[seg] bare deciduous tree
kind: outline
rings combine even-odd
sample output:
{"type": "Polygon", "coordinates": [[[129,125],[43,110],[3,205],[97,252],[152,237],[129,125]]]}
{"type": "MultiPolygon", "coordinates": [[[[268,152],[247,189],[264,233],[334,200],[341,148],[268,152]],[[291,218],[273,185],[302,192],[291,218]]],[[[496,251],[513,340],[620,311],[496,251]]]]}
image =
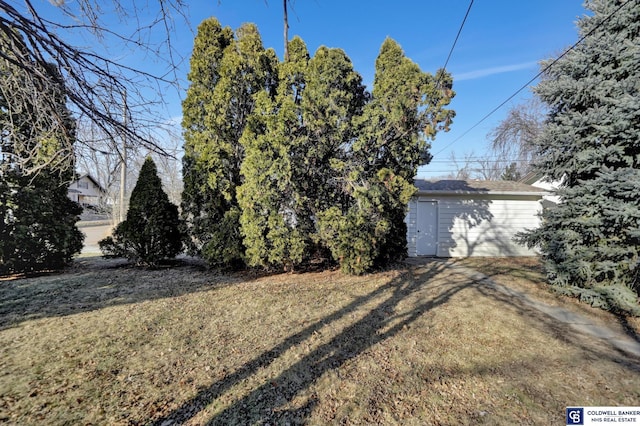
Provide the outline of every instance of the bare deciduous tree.
{"type": "Polygon", "coordinates": [[[451,178],[465,180],[469,179],[490,180],[499,180],[506,166],[503,161],[495,159],[488,155],[478,156],[473,152],[465,153],[461,161],[452,152],[450,156],[450,163],[455,171],[448,176],[451,178]]]}
{"type": "Polygon", "coordinates": [[[522,175],[527,174],[536,155],[534,141],[541,134],[544,123],[545,115],[544,106],[537,97],[533,97],[525,102],[515,106],[509,110],[505,119],[500,122],[488,135],[491,142],[491,156],[499,159],[505,163],[501,173],[512,163],[516,163],[516,171],[522,175]]]}
{"type": "Polygon", "coordinates": [[[469,154],[465,154],[463,160],[458,160],[455,153],[451,152],[450,157],[450,162],[454,170],[446,177],[454,179],[465,180],[471,178],[471,157],[473,153],[469,154]]]}
{"type": "MultiPolygon", "coordinates": [[[[61,0],[50,0],[51,6],[44,2],[35,3],[30,0],[0,0],[0,59],[9,66],[24,71],[19,73],[2,71],[3,86],[25,91],[18,96],[9,96],[8,109],[21,110],[18,99],[37,100],[37,107],[51,116],[56,116],[55,102],[47,101],[45,93],[25,93],[33,88],[50,86],[54,82],[63,87],[68,107],[76,119],[90,122],[108,137],[106,141],[119,141],[124,135],[130,144],[166,154],[162,146],[149,136],[152,128],[163,121],[161,115],[162,95],[168,88],[177,84],[176,66],[183,59],[176,55],[171,39],[175,16],[184,17],[185,3],[181,0],[164,0],[138,5],[134,2],[83,0],[68,2],[61,0]],[[159,71],[153,72],[127,65],[125,61],[112,54],[107,46],[114,48],[114,43],[121,47],[121,51],[132,51],[141,57],[152,58],[159,71]],[[129,35],[112,30],[114,20],[135,23],[136,27],[129,35]],[[103,49],[81,47],[71,44],[67,37],[84,37],[103,49]],[[32,83],[24,85],[19,79],[25,75],[32,83]],[[126,106],[122,105],[125,92],[128,99],[126,106]]],[[[96,141],[80,137],[77,142],[91,147],[96,141]]],[[[22,170],[26,174],[38,172],[37,168],[22,170]]],[[[111,152],[119,152],[111,145],[111,152]]]]}
{"type": "MultiPolygon", "coordinates": [[[[78,123],[78,138],[82,140],[91,141],[91,143],[78,145],[75,150],[77,161],[76,167],[79,172],[88,174],[95,178],[105,191],[100,208],[102,214],[106,214],[114,219],[118,218],[119,206],[120,181],[121,177],[120,171],[122,166],[121,153],[112,149],[118,142],[113,140],[99,128],[90,122],[83,121],[78,123]]],[[[133,164],[134,159],[132,154],[137,153],[133,150],[127,150],[127,164],[133,164]]],[[[125,188],[126,194],[130,192],[131,188],[125,188]]],[[[127,170],[132,171],[131,166],[127,170]]],[[[126,181],[132,182],[131,178],[126,181]]]]}
{"type": "Polygon", "coordinates": [[[505,119],[500,122],[488,135],[491,144],[487,154],[477,156],[472,152],[464,154],[463,160],[459,160],[452,152],[450,162],[454,171],[449,177],[459,179],[500,180],[507,178],[511,179],[517,176],[524,176],[529,172],[532,164],[536,157],[536,152],[534,142],[541,132],[544,124],[545,114],[544,107],[538,99],[534,97],[510,109],[505,119]]]}

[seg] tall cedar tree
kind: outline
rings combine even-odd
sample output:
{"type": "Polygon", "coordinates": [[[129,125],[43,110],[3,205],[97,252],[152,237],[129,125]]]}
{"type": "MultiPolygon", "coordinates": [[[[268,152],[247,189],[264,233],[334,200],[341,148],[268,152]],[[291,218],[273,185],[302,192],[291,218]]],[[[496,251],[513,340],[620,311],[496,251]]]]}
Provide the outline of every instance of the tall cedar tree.
{"type": "Polygon", "coordinates": [[[333,206],[345,206],[349,201],[342,189],[344,184],[340,167],[334,167],[348,160],[351,147],[358,134],[355,122],[361,115],[369,96],[362,82],[362,77],[353,68],[351,61],[341,49],[320,47],[310,61],[306,72],[307,80],[302,99],[303,119],[306,131],[305,135],[304,150],[296,157],[301,160],[296,169],[298,176],[294,179],[298,184],[298,191],[302,196],[301,225],[313,235],[313,241],[317,240],[317,217],[319,213],[333,206]]]}
{"type": "Polygon", "coordinates": [[[225,210],[224,197],[209,186],[208,181],[209,172],[216,172],[219,165],[214,159],[208,159],[207,147],[216,140],[213,130],[208,127],[207,122],[211,112],[213,100],[213,92],[220,79],[220,65],[224,51],[233,41],[233,33],[229,27],[222,28],[217,20],[212,18],[204,21],[199,25],[190,62],[190,71],[187,77],[191,83],[187,91],[187,95],[183,103],[183,119],[182,123],[185,141],[183,163],[183,173],[184,189],[182,195],[181,210],[186,229],[190,237],[187,246],[191,254],[202,255],[203,248],[211,239],[212,232],[220,222],[225,210]]]}
{"type": "Polygon", "coordinates": [[[141,265],[150,266],[157,266],[162,260],[174,258],[182,250],[182,238],[179,226],[179,218],[177,206],[171,203],[163,189],[161,180],[158,176],[156,166],[151,157],[147,157],[142,167],[136,184],[131,194],[126,220],[120,223],[115,229],[112,237],[107,237],[99,242],[100,247],[106,257],[125,257],[141,265]]]}
{"type": "Polygon", "coordinates": [[[537,144],[539,159],[536,169],[551,179],[562,181],[562,188],[558,190],[561,202],[543,212],[541,227],[522,236],[521,240],[531,246],[539,246],[546,266],[550,283],[562,293],[573,295],[600,307],[640,315],[637,299],[640,288],[640,121],[640,2],[632,0],[592,0],[585,5],[593,14],[582,18],[578,23],[580,35],[587,35],[583,42],[553,64],[535,91],[548,106],[550,111],[545,129],[537,144]]]}
{"type": "Polygon", "coordinates": [[[341,206],[330,207],[318,215],[321,238],[330,249],[344,272],[358,274],[406,257],[406,225],[404,221],[409,200],[415,191],[413,180],[419,166],[430,162],[428,138],[434,138],[438,130],[447,130],[454,115],[453,111],[444,108],[453,96],[451,76],[440,70],[436,77],[421,71],[419,67],[405,56],[400,46],[390,38],[383,43],[377,60],[372,96],[356,125],[357,138],[348,151],[346,161],[334,161],[332,167],[343,174],[342,190],[348,201],[341,206]]]}
{"type": "Polygon", "coordinates": [[[243,139],[246,143],[247,159],[242,169],[246,183],[241,187],[242,228],[250,264],[289,269],[294,267],[322,249],[318,243],[316,217],[319,212],[341,202],[339,177],[331,167],[331,162],[345,159],[347,150],[355,136],[353,119],[360,114],[366,99],[366,93],[360,75],[354,71],[351,62],[342,50],[320,47],[311,60],[303,40],[295,36],[289,46],[289,60],[280,65],[280,82],[276,98],[272,99],[265,95],[261,96],[255,116],[255,124],[249,127],[243,139]]]}
{"type": "Polygon", "coordinates": [[[247,155],[241,169],[245,182],[239,189],[239,200],[242,214],[240,219],[248,263],[253,266],[260,266],[290,269],[302,262],[309,243],[309,234],[302,230],[300,215],[302,194],[298,190],[296,179],[301,174],[296,170],[306,154],[303,117],[301,103],[306,84],[306,72],[309,56],[306,46],[300,38],[296,37],[289,43],[289,60],[279,64],[279,83],[275,98],[265,91],[258,94],[256,108],[252,123],[248,126],[242,140],[247,155]]]}
{"type": "MultiPolygon", "coordinates": [[[[312,60],[302,40],[296,37],[289,44],[289,59],[278,65],[272,51],[244,56],[245,60],[227,60],[240,44],[232,39],[221,55],[219,47],[203,55],[193,50],[190,94],[185,102],[185,194],[183,209],[195,244],[211,263],[228,264],[231,259],[239,259],[256,266],[291,269],[319,250],[328,251],[347,273],[360,273],[401,258],[406,254],[406,204],[414,191],[413,180],[417,167],[430,159],[427,140],[448,127],[454,114],[445,108],[453,95],[450,76],[441,71],[434,77],[421,71],[391,39],[384,42],[377,62],[373,96],[368,95],[346,55],[339,49],[320,48],[312,60]],[[216,75],[200,86],[193,66],[204,60],[216,75]],[[260,57],[265,68],[244,68],[247,58],[260,57]],[[225,71],[239,69],[237,77],[224,84],[225,71]],[[233,89],[239,86],[257,89],[241,91],[252,96],[242,97],[233,89]],[[240,110],[246,113],[239,122],[234,122],[240,110]],[[240,224],[241,242],[237,237],[237,220],[240,224]],[[236,105],[239,109],[229,115],[229,107],[236,105]]],[[[223,32],[217,22],[210,20],[202,24],[198,35],[223,32]]]]}
{"type": "MultiPolygon", "coordinates": [[[[50,64],[33,64],[37,68],[41,68],[41,74],[51,76],[48,80],[36,79],[14,65],[10,58],[0,60],[0,274],[19,273],[60,268],[69,263],[81,249],[84,236],[76,227],[82,208],[67,197],[67,188],[74,175],[73,146],[75,139],[75,124],[66,106],[63,83],[57,68],[50,64]],[[37,171],[37,174],[26,174],[25,170],[37,171]],[[13,87],[19,79],[21,88],[13,87]]],[[[26,45],[14,46],[19,38],[0,37],[0,47],[11,56],[26,52],[26,45]]]]}
{"type": "Polygon", "coordinates": [[[188,77],[191,82],[183,107],[183,123],[185,142],[185,156],[183,161],[184,187],[182,211],[191,238],[190,251],[203,256],[211,266],[226,268],[240,267],[244,261],[244,250],[239,224],[240,212],[236,196],[236,188],[241,184],[240,167],[244,159],[244,148],[239,141],[247,121],[254,108],[254,94],[263,91],[271,92],[275,84],[274,71],[277,61],[274,51],[264,49],[257,28],[252,24],[245,24],[237,31],[236,38],[228,27],[223,29],[214,17],[204,21],[199,27],[191,60],[191,70],[188,77]]]}

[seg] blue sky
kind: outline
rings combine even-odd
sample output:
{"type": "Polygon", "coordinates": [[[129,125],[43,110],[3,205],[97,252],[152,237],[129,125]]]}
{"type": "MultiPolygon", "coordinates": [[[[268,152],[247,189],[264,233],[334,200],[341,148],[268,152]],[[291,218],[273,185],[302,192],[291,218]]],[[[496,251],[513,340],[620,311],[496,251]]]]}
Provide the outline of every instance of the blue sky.
{"type": "MultiPolygon", "coordinates": [[[[478,121],[538,73],[538,61],[558,54],[578,40],[575,21],[586,13],[580,0],[475,0],[447,68],[453,74],[456,97],[449,106],[458,112],[449,133],[440,133],[432,145],[433,163],[420,169],[418,177],[433,177],[454,170],[448,162],[452,151],[460,159],[467,153],[484,154],[487,149],[487,133],[505,117],[508,107],[531,95],[527,89],[481,124],[469,131],[478,121]]],[[[393,2],[378,0],[363,1],[335,0],[293,0],[289,13],[289,36],[300,35],[312,54],[321,45],[342,48],[351,59],[356,70],[362,74],[365,83],[370,85],[373,79],[375,60],[382,42],[388,36],[400,43],[406,54],[425,71],[432,73],[443,66],[469,4],[469,0],[423,1],[397,0],[393,2]]],[[[273,47],[281,58],[283,53],[282,2],[278,0],[194,0],[188,2],[187,23],[180,17],[175,18],[176,32],[173,36],[174,46],[186,59],[178,76],[186,80],[194,34],[199,23],[207,17],[214,16],[225,26],[236,28],[245,22],[253,22],[258,25],[265,47],[273,47]]],[[[167,113],[172,117],[181,116],[181,92],[168,97],[167,113]]],[[[134,51],[124,52],[121,57],[129,63],[144,64],[134,51]]]]}

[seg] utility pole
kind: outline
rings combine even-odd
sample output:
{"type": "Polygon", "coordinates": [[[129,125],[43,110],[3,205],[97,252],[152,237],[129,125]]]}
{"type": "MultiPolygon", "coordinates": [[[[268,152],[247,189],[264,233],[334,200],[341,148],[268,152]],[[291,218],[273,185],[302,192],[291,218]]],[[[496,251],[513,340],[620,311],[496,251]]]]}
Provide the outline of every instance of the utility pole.
{"type": "Polygon", "coordinates": [[[287,0],[283,0],[284,20],[284,61],[287,62],[289,61],[288,40],[288,31],[289,27],[288,23],[287,0]]]}
{"type": "Polygon", "coordinates": [[[127,172],[126,159],[127,155],[126,140],[127,111],[127,95],[125,90],[123,94],[123,125],[122,140],[121,163],[120,197],[120,207],[119,222],[123,222],[125,219],[125,201],[126,179],[127,172]]]}

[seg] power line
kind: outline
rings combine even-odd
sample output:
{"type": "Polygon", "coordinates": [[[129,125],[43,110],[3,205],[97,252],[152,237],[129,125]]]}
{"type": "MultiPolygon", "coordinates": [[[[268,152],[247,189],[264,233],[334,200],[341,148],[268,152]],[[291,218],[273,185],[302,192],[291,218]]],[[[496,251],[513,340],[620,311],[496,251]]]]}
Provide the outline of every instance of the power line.
{"type": "Polygon", "coordinates": [[[457,138],[437,152],[434,156],[438,155],[460,140],[483,122],[500,109],[511,100],[526,88],[538,78],[545,73],[560,60],[592,34],[600,27],[607,22],[625,6],[630,3],[634,3],[634,0],[629,0],[622,4],[575,43],[545,67],[532,78],[500,104],[489,112],[476,123],[457,138]]]}
{"type": "Polygon", "coordinates": [[[466,172],[474,174],[491,173],[500,173],[504,170],[497,170],[477,168],[469,168],[467,169],[463,168],[458,169],[433,170],[418,171],[417,176],[423,175],[444,174],[456,175],[461,172],[466,172]]]}
{"type": "MultiPolygon", "coordinates": [[[[531,162],[527,159],[501,159],[497,157],[479,157],[475,156],[473,157],[466,157],[458,159],[452,160],[432,160],[427,164],[435,164],[433,163],[444,164],[458,162],[463,162],[467,161],[474,162],[493,162],[497,163],[512,162],[531,162]]],[[[428,165],[422,166],[424,167],[428,165]]]]}
{"type": "Polygon", "coordinates": [[[454,49],[456,45],[462,30],[466,22],[468,16],[470,12],[472,6],[475,0],[471,0],[469,5],[459,29],[455,38],[452,46],[447,57],[444,66],[442,67],[445,71],[454,49]]]}
{"type": "Polygon", "coordinates": [[[423,174],[423,175],[428,174],[437,174],[435,173],[442,174],[448,174],[453,175],[457,174],[460,170],[456,169],[453,169],[449,170],[433,170],[418,172],[417,176],[418,175],[423,174]]]}

